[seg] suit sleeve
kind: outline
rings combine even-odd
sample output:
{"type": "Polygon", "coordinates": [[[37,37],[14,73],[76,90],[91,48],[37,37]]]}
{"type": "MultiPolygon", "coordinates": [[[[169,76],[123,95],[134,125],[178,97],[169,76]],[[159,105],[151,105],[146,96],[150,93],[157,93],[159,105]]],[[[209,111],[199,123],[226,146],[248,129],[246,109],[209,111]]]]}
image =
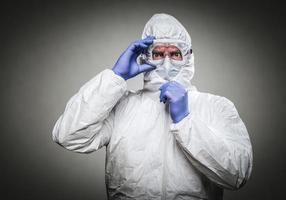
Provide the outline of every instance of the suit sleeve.
{"type": "Polygon", "coordinates": [[[207,177],[221,187],[224,188],[233,190],[238,189],[244,185],[249,178],[252,170],[252,161],[253,159],[252,148],[248,132],[233,103],[225,97],[221,97],[209,105],[206,114],[201,115],[196,113],[191,113],[185,118],[177,124],[171,124],[171,131],[174,135],[179,146],[193,166],[194,166],[207,177]]]}
{"type": "Polygon", "coordinates": [[[68,102],[63,113],[56,122],[52,132],[52,137],[54,141],[69,150],[81,153],[89,153],[95,151],[108,144],[111,136],[115,115],[116,105],[127,90],[127,85],[125,80],[117,75],[111,69],[106,69],[97,75],[80,88],[80,89],[68,102]]]}

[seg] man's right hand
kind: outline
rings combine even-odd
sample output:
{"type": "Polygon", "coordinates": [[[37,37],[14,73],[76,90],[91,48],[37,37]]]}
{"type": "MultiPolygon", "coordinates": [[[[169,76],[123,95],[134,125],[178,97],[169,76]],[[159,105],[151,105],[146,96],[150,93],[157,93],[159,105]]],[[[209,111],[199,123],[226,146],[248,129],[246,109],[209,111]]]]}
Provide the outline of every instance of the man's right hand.
{"type": "Polygon", "coordinates": [[[114,73],[120,76],[126,80],[131,78],[143,72],[150,71],[156,68],[156,66],[153,66],[149,64],[143,63],[145,64],[138,64],[136,60],[138,56],[152,44],[155,37],[151,36],[149,36],[144,39],[140,40],[138,40],[129,45],[129,47],[124,51],[115,64],[112,69],[114,73]]]}

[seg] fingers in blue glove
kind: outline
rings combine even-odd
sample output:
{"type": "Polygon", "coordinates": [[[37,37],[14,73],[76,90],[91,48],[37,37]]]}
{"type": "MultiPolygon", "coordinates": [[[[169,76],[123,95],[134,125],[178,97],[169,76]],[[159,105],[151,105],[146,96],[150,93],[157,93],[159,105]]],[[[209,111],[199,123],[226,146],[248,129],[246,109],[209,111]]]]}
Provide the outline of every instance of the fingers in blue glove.
{"type": "Polygon", "coordinates": [[[147,45],[143,43],[134,43],[131,48],[131,50],[135,52],[136,54],[136,55],[143,52],[144,50],[148,48],[148,45],[147,45]]]}
{"type": "Polygon", "coordinates": [[[147,38],[139,40],[136,41],[129,45],[129,46],[121,55],[115,64],[112,69],[115,73],[116,74],[120,76],[126,80],[133,77],[142,72],[144,72],[152,70],[156,68],[157,67],[153,65],[148,63],[144,63],[140,65],[137,63],[137,59],[140,54],[144,52],[144,50],[147,50],[149,46],[153,43],[154,37],[147,37],[147,38]]]}
{"type": "Polygon", "coordinates": [[[167,88],[168,87],[175,88],[173,89],[185,91],[184,87],[182,85],[175,81],[170,81],[162,85],[159,89],[162,90],[166,90],[167,88]]]}
{"type": "Polygon", "coordinates": [[[139,64],[139,69],[140,73],[143,72],[147,72],[155,69],[156,67],[157,66],[153,66],[149,64],[141,64],[140,66],[139,64]]]}
{"type": "MultiPolygon", "coordinates": [[[[140,46],[141,48],[138,53],[141,53],[149,47],[153,42],[155,38],[154,36],[147,36],[147,37],[141,40],[138,40],[139,44],[139,48],[140,46]]],[[[156,67],[157,66],[151,63],[145,63],[140,65],[139,64],[140,71],[139,69],[140,73],[143,72],[147,72],[155,69],[156,67]]]]}
{"type": "Polygon", "coordinates": [[[146,37],[146,38],[135,41],[131,47],[130,46],[131,50],[132,50],[138,53],[142,53],[143,50],[148,48],[153,42],[155,38],[154,36],[150,36],[146,37]]]}
{"type": "Polygon", "coordinates": [[[169,85],[171,82],[168,82],[164,84],[158,89],[160,90],[163,91],[161,90],[166,90],[166,89],[169,85]]]}
{"type": "Polygon", "coordinates": [[[166,102],[171,100],[172,99],[172,95],[170,91],[166,90],[164,91],[162,91],[160,95],[160,102],[164,101],[163,102],[163,103],[167,103],[166,102]]]}
{"type": "Polygon", "coordinates": [[[160,87],[161,92],[160,95],[160,102],[164,101],[164,104],[167,100],[169,103],[169,108],[171,117],[174,123],[177,123],[187,116],[189,114],[188,101],[188,94],[184,87],[180,84],[179,83],[174,81],[171,81],[166,83],[160,87]]]}
{"type": "Polygon", "coordinates": [[[143,41],[152,42],[153,44],[153,40],[156,39],[154,36],[148,36],[145,38],[141,40],[143,41]]]}
{"type": "Polygon", "coordinates": [[[158,89],[161,91],[160,96],[160,102],[166,103],[165,102],[167,101],[167,97],[164,95],[167,87],[169,86],[170,82],[168,82],[164,84],[158,89]]]}
{"type": "Polygon", "coordinates": [[[179,98],[175,95],[171,96],[171,94],[182,94],[186,92],[186,91],[183,86],[175,81],[171,81],[162,85],[159,89],[161,90],[160,97],[160,102],[162,102],[163,100],[164,104],[167,100],[176,100],[174,99],[179,98]],[[166,94],[167,92],[167,96],[166,94]]]}

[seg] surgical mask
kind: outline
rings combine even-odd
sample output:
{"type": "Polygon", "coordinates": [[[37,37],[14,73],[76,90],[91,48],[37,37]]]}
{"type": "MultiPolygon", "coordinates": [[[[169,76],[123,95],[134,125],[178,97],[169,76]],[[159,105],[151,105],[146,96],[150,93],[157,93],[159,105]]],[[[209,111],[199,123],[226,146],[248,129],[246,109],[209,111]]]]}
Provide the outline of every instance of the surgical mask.
{"type": "Polygon", "coordinates": [[[167,56],[163,59],[157,60],[153,60],[152,62],[148,62],[156,66],[156,68],[155,70],[159,76],[166,80],[172,80],[180,71],[183,66],[184,66],[182,62],[178,62],[174,60],[169,58],[169,56],[167,56]]]}

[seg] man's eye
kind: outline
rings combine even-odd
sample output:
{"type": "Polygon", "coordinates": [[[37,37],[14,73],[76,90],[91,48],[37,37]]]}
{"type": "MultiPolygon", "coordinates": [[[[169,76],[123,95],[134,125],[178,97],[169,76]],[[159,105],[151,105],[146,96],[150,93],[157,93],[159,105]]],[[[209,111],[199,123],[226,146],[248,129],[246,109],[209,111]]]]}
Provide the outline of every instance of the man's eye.
{"type": "Polygon", "coordinates": [[[170,55],[173,57],[181,57],[181,53],[179,52],[175,52],[170,55]]]}
{"type": "Polygon", "coordinates": [[[153,57],[158,58],[158,57],[162,57],[164,55],[161,53],[153,53],[153,57]]]}

